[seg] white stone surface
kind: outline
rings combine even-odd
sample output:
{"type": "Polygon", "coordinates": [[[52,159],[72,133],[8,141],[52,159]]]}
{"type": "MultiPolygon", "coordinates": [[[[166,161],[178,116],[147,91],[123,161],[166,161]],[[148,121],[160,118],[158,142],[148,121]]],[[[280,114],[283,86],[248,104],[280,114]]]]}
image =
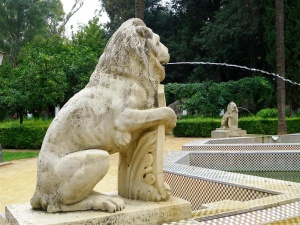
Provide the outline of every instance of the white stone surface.
{"type": "Polygon", "coordinates": [[[35,193],[30,202],[33,208],[46,210],[50,213],[62,211],[101,210],[112,212],[124,209],[124,200],[117,197],[112,197],[93,192],[93,188],[107,173],[109,166],[108,154],[120,153],[119,182],[118,191],[120,196],[127,198],[148,201],[158,201],[167,200],[170,192],[169,187],[164,181],[162,166],[161,152],[164,138],[164,129],[169,130],[176,126],[176,115],[171,108],[158,106],[158,89],[160,82],[166,77],[163,65],[169,61],[168,49],[161,43],[158,35],[154,33],[139,19],[130,19],[123,24],[110,39],[86,87],[70,99],[62,108],[52,122],[45,136],[38,159],[37,183],[35,193]]]}
{"type": "Polygon", "coordinates": [[[64,225],[83,225],[87,224],[116,225],[156,225],[191,218],[191,204],[184,200],[171,196],[169,200],[164,202],[147,202],[125,199],[126,207],[124,210],[114,213],[114,214],[106,212],[92,211],[68,212],[50,214],[44,211],[32,209],[29,203],[16,204],[7,206],[6,209],[6,224],[9,225],[55,225],[59,224],[64,225]]]}
{"type": "Polygon", "coordinates": [[[243,137],[247,135],[247,131],[246,130],[242,130],[239,128],[233,129],[235,128],[229,129],[217,128],[216,130],[211,132],[211,138],[221,138],[238,137],[243,137]]]}

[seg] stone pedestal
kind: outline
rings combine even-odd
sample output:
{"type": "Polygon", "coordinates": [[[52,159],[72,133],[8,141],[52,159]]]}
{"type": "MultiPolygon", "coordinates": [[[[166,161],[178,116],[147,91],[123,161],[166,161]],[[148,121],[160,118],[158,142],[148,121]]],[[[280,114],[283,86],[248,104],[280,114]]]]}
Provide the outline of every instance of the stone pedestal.
{"type": "Polygon", "coordinates": [[[29,203],[14,204],[12,205],[6,206],[6,224],[9,225],[52,225],[58,224],[63,225],[82,225],[87,224],[94,225],[98,224],[105,225],[155,225],[192,218],[191,203],[179,198],[171,196],[169,200],[165,202],[146,202],[124,199],[126,205],[124,210],[113,213],[98,211],[85,211],[62,213],[58,213],[50,214],[44,211],[31,210],[32,209],[29,203]]]}
{"type": "Polygon", "coordinates": [[[242,130],[239,128],[231,128],[227,129],[221,128],[217,128],[216,130],[211,132],[211,138],[219,138],[236,137],[243,137],[247,135],[247,131],[246,130],[242,130]]]}

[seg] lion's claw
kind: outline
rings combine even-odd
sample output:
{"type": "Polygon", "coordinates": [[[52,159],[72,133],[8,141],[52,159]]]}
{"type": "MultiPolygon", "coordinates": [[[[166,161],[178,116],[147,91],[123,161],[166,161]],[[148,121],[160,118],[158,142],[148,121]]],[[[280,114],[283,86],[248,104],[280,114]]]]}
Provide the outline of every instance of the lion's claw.
{"type": "Polygon", "coordinates": [[[115,143],[118,148],[124,147],[130,143],[131,139],[131,134],[128,132],[122,132],[116,131],[115,139],[115,143]]]}

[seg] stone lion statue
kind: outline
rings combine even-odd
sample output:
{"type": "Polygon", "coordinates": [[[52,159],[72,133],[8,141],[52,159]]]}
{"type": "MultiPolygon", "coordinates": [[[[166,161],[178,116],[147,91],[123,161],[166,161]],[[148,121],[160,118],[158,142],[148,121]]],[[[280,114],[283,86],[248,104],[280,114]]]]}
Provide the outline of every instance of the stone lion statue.
{"type": "Polygon", "coordinates": [[[158,107],[157,93],[159,84],[165,77],[164,65],[169,61],[168,49],[161,43],[158,35],[154,33],[140,19],[130,19],[122,24],[108,42],[100,59],[85,88],[71,98],[63,107],[54,119],[48,129],[44,139],[38,159],[38,165],[36,189],[30,202],[33,209],[43,209],[50,213],[61,211],[92,210],[102,210],[112,212],[124,209],[124,201],[118,196],[107,196],[93,191],[94,186],[107,174],[109,166],[109,154],[120,153],[118,192],[121,197],[149,201],[160,201],[168,199],[169,193],[169,187],[161,178],[162,171],[157,163],[156,150],[159,125],[169,130],[176,126],[176,115],[173,110],[167,107],[158,107]]]}
{"type": "Polygon", "coordinates": [[[227,129],[238,128],[238,109],[235,103],[234,102],[230,102],[227,107],[227,110],[223,116],[221,123],[221,128],[227,129]]]}

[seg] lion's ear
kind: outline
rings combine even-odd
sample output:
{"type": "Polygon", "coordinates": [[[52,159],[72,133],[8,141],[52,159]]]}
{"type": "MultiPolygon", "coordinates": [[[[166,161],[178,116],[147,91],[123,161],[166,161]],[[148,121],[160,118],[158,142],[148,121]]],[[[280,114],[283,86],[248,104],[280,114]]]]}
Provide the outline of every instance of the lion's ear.
{"type": "Polygon", "coordinates": [[[153,35],[151,30],[148,28],[144,26],[138,26],[136,29],[137,33],[142,37],[146,39],[152,38],[153,35]]]}

